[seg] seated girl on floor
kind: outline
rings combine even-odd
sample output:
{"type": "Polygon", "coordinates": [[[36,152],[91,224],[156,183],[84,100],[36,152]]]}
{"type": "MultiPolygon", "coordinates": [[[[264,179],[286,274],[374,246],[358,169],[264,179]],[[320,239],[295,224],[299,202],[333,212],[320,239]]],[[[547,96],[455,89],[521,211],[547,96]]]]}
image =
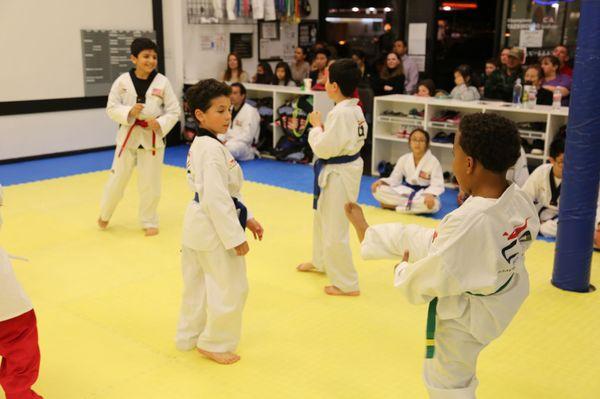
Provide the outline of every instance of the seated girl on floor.
{"type": "Polygon", "coordinates": [[[373,195],[385,209],[394,209],[399,212],[417,214],[436,213],[441,207],[439,197],[444,191],[444,181],[442,168],[438,159],[429,151],[430,137],[427,131],[417,128],[411,132],[408,139],[411,152],[400,157],[389,177],[377,180],[371,187],[373,195]]]}

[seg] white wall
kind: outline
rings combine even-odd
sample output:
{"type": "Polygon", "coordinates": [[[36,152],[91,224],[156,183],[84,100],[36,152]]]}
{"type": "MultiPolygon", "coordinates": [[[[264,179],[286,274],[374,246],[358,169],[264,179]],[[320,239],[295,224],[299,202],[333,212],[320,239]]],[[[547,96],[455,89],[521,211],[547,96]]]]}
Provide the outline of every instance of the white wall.
{"type": "Polygon", "coordinates": [[[2,59],[0,63],[0,101],[20,101],[75,97],[84,97],[83,64],[80,29],[152,30],[152,4],[150,0],[104,0],[100,1],[80,0],[0,0],[0,52],[2,59]]]}
{"type": "Polygon", "coordinates": [[[84,110],[33,114],[4,116],[0,117],[0,160],[15,159],[24,157],[102,147],[114,145],[115,141],[117,125],[108,118],[104,109],[84,110]]]}

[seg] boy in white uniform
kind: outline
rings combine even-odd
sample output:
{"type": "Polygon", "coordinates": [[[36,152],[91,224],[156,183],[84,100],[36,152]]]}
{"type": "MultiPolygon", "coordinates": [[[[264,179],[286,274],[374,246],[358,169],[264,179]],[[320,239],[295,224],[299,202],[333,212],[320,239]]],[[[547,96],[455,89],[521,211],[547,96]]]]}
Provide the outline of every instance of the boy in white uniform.
{"type": "Polygon", "coordinates": [[[233,364],[241,358],[234,352],[240,340],[242,313],[248,289],[244,256],[250,251],[244,231],[246,227],[253,232],[255,238],[262,239],[263,229],[242,204],[240,191],[243,180],[242,170],[225,146],[217,139],[217,135],[226,131],[231,120],[230,107],[231,89],[225,84],[211,78],[200,82],[188,90],[186,97],[200,128],[190,148],[187,163],[187,177],[189,186],[194,193],[194,198],[188,206],[184,219],[182,246],[182,266],[184,289],[180,317],[177,329],[176,344],[180,350],[190,350],[196,348],[200,353],[221,364],[233,364]]]}
{"type": "Polygon", "coordinates": [[[519,309],[529,292],[528,274],[525,268],[524,254],[539,231],[539,222],[535,207],[525,192],[505,179],[507,169],[519,158],[519,133],[514,123],[496,114],[472,114],[462,118],[454,143],[453,171],[461,187],[469,196],[462,206],[446,216],[435,230],[412,225],[390,224],[369,227],[358,204],[347,204],[346,212],[362,243],[361,252],[364,259],[402,258],[402,262],[395,268],[395,285],[412,304],[429,303],[424,378],[431,399],[474,399],[477,385],[476,364],[480,351],[502,333],[519,309]]]}
{"type": "Polygon", "coordinates": [[[160,197],[161,185],[161,171],[163,162],[165,145],[163,139],[179,119],[180,106],[169,82],[165,76],[156,72],[157,60],[157,49],[155,43],[145,38],[136,38],[131,45],[131,60],[136,66],[128,73],[122,74],[113,84],[108,98],[107,109],[108,116],[119,124],[116,142],[116,148],[110,177],[103,194],[98,224],[101,229],[107,228],[110,219],[123,194],[134,167],[138,168],[138,186],[140,198],[140,221],[146,235],[150,236],[158,234],[158,218],[157,209],[160,197]]]}
{"type": "Polygon", "coordinates": [[[344,214],[343,205],[348,202],[355,202],[358,197],[364,161],[359,156],[366,137],[367,127],[361,108],[357,105],[358,100],[351,97],[359,81],[360,73],[355,63],[347,58],[336,62],[330,66],[326,89],[328,95],[336,104],[328,115],[325,127],[321,125],[321,114],[316,110],[308,116],[313,127],[309,134],[309,143],[315,155],[318,159],[315,163],[314,201],[313,256],[312,262],[300,264],[297,268],[301,272],[315,271],[327,273],[332,285],[325,287],[325,292],[330,295],[343,295],[354,296],[359,295],[358,275],[355,269],[349,244],[348,222],[344,214]]]}
{"type": "MultiPolygon", "coordinates": [[[[32,304],[17,280],[10,262],[10,256],[0,247],[0,355],[2,362],[0,368],[0,384],[5,392],[7,399],[43,399],[40,395],[36,394],[31,388],[38,378],[40,362],[40,352],[38,344],[38,337],[36,317],[32,304]]],[[[0,208],[3,203],[3,197],[2,186],[0,186],[0,208]]],[[[3,221],[0,215],[0,228],[3,221]]]]}
{"type": "Polygon", "coordinates": [[[256,151],[253,145],[258,140],[260,131],[260,116],[256,108],[245,102],[246,98],[246,88],[240,83],[233,83],[231,86],[232,92],[231,97],[232,107],[231,111],[232,115],[230,126],[226,133],[219,136],[236,160],[241,161],[247,161],[255,158],[256,151]]]}
{"type": "MultiPolygon", "coordinates": [[[[563,169],[565,142],[564,138],[557,138],[550,144],[549,157],[550,163],[541,165],[532,172],[522,189],[530,196],[537,208],[541,223],[540,233],[547,237],[556,237],[557,233],[561,186],[563,173],[563,169]]],[[[600,245],[598,230],[600,230],[600,195],[599,197],[596,216],[595,248],[600,245]]]]}
{"type": "Polygon", "coordinates": [[[440,210],[441,204],[439,197],[445,190],[443,172],[440,162],[429,150],[429,142],[430,138],[429,133],[421,129],[414,129],[409,136],[409,145],[411,149],[411,153],[406,154],[399,158],[390,176],[376,181],[371,187],[373,195],[380,203],[383,208],[395,210],[402,213],[412,213],[417,214],[434,213],[440,210]]]}

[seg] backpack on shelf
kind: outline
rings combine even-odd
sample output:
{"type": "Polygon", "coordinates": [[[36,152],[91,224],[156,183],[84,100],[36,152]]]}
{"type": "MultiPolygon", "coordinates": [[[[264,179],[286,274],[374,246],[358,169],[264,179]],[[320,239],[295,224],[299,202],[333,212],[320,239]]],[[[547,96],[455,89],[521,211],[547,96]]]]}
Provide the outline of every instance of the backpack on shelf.
{"type": "Polygon", "coordinates": [[[312,96],[299,96],[288,101],[277,109],[277,114],[278,118],[275,123],[281,128],[284,134],[277,143],[272,153],[278,160],[296,162],[307,163],[312,160],[312,151],[308,143],[308,133],[310,129],[310,124],[308,121],[308,116],[313,110],[313,100],[312,96]]]}
{"type": "Polygon", "coordinates": [[[273,117],[273,97],[266,97],[264,98],[247,99],[246,102],[258,109],[260,117],[260,128],[259,137],[255,145],[257,150],[262,153],[263,152],[272,153],[273,149],[273,129],[272,125],[273,117]]]}

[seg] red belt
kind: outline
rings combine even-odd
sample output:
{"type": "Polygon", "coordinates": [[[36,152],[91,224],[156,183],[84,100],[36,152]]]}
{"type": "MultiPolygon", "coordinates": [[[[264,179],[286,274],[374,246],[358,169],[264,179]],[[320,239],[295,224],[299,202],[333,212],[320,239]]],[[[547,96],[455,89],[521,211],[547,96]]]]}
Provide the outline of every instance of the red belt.
{"type": "MultiPolygon", "coordinates": [[[[134,123],[129,129],[127,133],[126,137],[118,154],[118,157],[120,157],[128,141],[135,126],[139,126],[143,128],[147,128],[148,127],[148,123],[146,121],[142,120],[136,119],[134,123]]],[[[152,131],[152,155],[154,156],[156,152],[155,149],[156,139],[156,135],[154,131],[152,131]]]]}

